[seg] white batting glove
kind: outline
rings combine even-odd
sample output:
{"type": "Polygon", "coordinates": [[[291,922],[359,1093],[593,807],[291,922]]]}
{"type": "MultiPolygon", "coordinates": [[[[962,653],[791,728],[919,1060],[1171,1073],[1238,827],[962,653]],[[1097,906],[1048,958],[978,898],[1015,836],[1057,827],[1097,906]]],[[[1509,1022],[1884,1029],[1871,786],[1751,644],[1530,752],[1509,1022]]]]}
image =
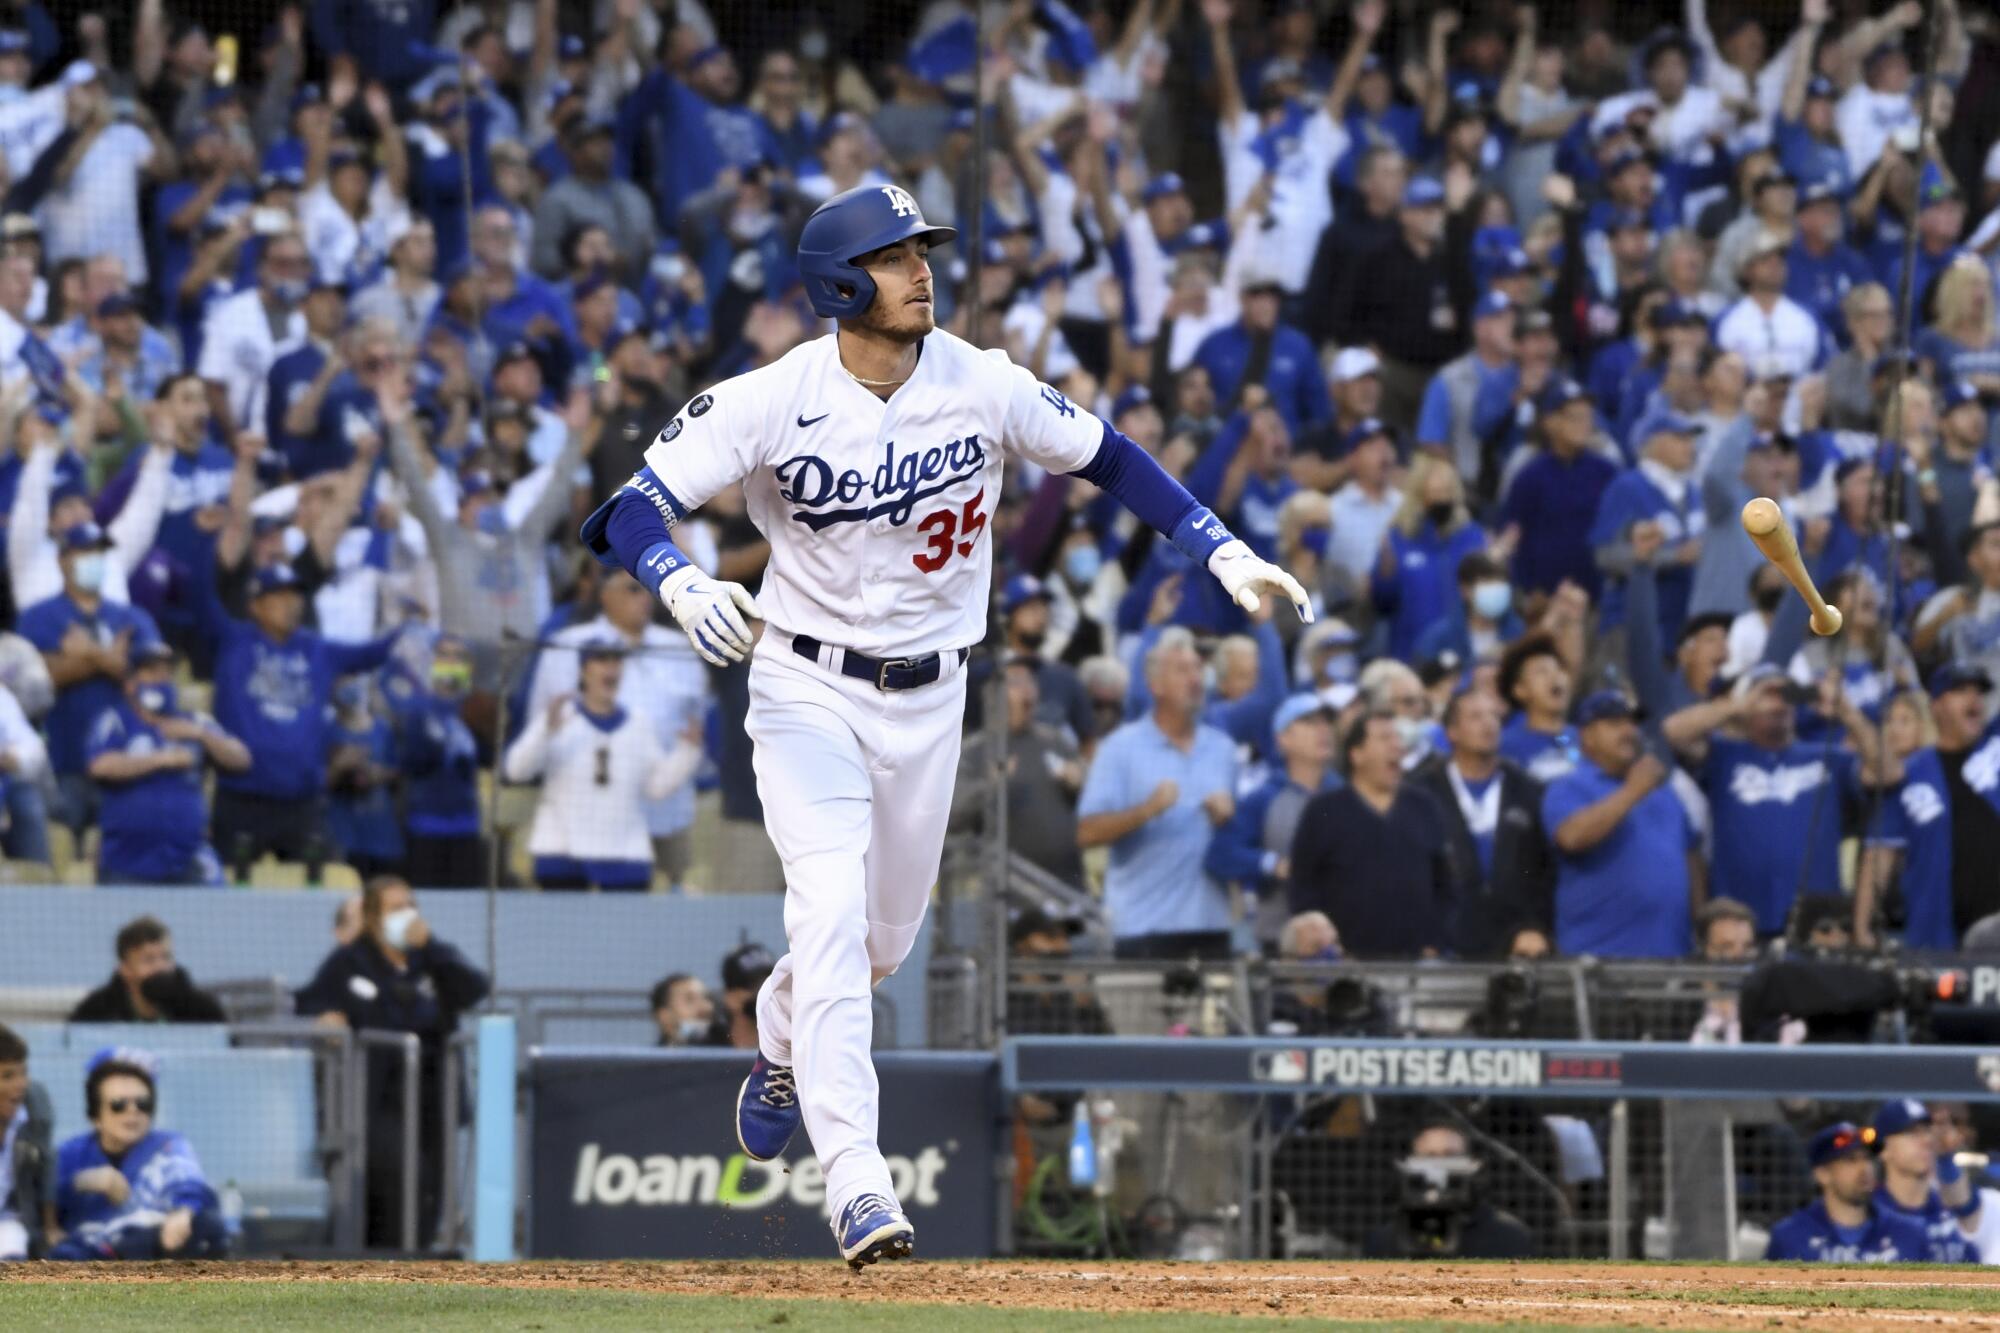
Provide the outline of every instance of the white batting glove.
{"type": "Polygon", "coordinates": [[[714,579],[690,565],[676,571],[661,583],[658,595],[687,635],[696,652],[709,663],[720,667],[742,660],[752,647],[752,638],[745,616],[762,619],[762,612],[748,590],[740,584],[714,579]]]}
{"type": "Polygon", "coordinates": [[[1213,552],[1207,562],[1208,568],[1234,600],[1245,612],[1254,614],[1262,604],[1258,589],[1266,589],[1290,598],[1302,622],[1311,622],[1314,617],[1308,596],[1296,579],[1280,567],[1257,557],[1241,539],[1232,539],[1213,552]]]}

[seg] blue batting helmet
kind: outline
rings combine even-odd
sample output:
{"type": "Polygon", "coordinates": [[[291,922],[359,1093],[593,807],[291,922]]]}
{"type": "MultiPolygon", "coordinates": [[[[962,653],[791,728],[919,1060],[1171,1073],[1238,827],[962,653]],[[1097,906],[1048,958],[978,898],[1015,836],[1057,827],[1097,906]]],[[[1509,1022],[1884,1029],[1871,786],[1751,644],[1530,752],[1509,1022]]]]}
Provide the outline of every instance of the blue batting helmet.
{"type": "Polygon", "coordinates": [[[799,267],[811,307],[820,317],[851,318],[863,312],[874,299],[876,284],[854,259],[906,239],[925,237],[933,246],[952,240],[956,229],[927,225],[913,196],[896,185],[861,186],[836,194],[818,206],[806,222],[800,238],[799,267]]]}

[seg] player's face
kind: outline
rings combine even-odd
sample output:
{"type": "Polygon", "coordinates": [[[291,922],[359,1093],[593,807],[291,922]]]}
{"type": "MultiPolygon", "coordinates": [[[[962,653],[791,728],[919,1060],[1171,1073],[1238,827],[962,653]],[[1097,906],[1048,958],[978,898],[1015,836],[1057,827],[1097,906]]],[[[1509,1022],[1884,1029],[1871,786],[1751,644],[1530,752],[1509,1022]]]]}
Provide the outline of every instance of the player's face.
{"type": "Polygon", "coordinates": [[[1846,1206],[1858,1207],[1867,1203],[1875,1187],[1876,1173],[1874,1161],[1864,1153],[1855,1153],[1815,1169],[1815,1176],[1826,1194],[1846,1206]]]}
{"type": "Polygon", "coordinates": [[[916,342],[935,328],[931,267],[928,262],[929,243],[921,238],[903,241],[861,257],[856,263],[873,278],[877,288],[876,297],[859,321],[863,328],[899,342],[916,342]]]}
{"type": "Polygon", "coordinates": [[[1881,1143],[1881,1158],[1885,1169],[1920,1177],[1928,1177],[1936,1165],[1936,1150],[1930,1130],[1922,1126],[1890,1136],[1881,1143]]]}

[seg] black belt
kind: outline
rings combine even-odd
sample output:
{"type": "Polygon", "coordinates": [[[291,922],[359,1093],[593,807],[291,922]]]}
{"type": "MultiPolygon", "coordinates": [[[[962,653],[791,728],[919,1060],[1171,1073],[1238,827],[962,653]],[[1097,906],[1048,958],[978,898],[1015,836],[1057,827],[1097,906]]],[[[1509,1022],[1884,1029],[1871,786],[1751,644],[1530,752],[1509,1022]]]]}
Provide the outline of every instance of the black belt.
{"type": "MultiPolygon", "coordinates": [[[[844,675],[869,682],[882,691],[898,691],[922,687],[938,681],[942,673],[943,655],[936,653],[897,659],[880,659],[850,649],[844,651],[838,670],[844,675]]],[[[794,634],[792,641],[794,652],[817,663],[823,645],[814,637],[794,634]]],[[[951,653],[962,666],[968,655],[968,650],[961,648],[951,653]]]]}

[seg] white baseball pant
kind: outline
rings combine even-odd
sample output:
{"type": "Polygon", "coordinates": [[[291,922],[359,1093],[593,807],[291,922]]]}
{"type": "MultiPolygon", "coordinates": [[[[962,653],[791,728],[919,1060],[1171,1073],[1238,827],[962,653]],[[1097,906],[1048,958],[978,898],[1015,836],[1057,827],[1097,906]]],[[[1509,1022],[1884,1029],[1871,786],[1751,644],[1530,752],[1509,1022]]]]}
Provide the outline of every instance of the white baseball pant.
{"type": "Polygon", "coordinates": [[[822,648],[818,666],[797,655],[787,633],[768,628],[756,647],[750,668],[747,730],[754,743],[753,764],[767,829],[786,870],[785,923],[789,946],[756,999],[760,1048],[767,1061],[794,1068],[805,1126],[820,1162],[832,1215],[863,1192],[893,1197],[891,1177],[877,1142],[879,1087],[871,1056],[873,983],[895,972],[914,944],[936,881],[960,752],[966,673],[954,654],[946,653],[940,680],[916,689],[889,692],[837,672],[840,648],[822,648]]]}

